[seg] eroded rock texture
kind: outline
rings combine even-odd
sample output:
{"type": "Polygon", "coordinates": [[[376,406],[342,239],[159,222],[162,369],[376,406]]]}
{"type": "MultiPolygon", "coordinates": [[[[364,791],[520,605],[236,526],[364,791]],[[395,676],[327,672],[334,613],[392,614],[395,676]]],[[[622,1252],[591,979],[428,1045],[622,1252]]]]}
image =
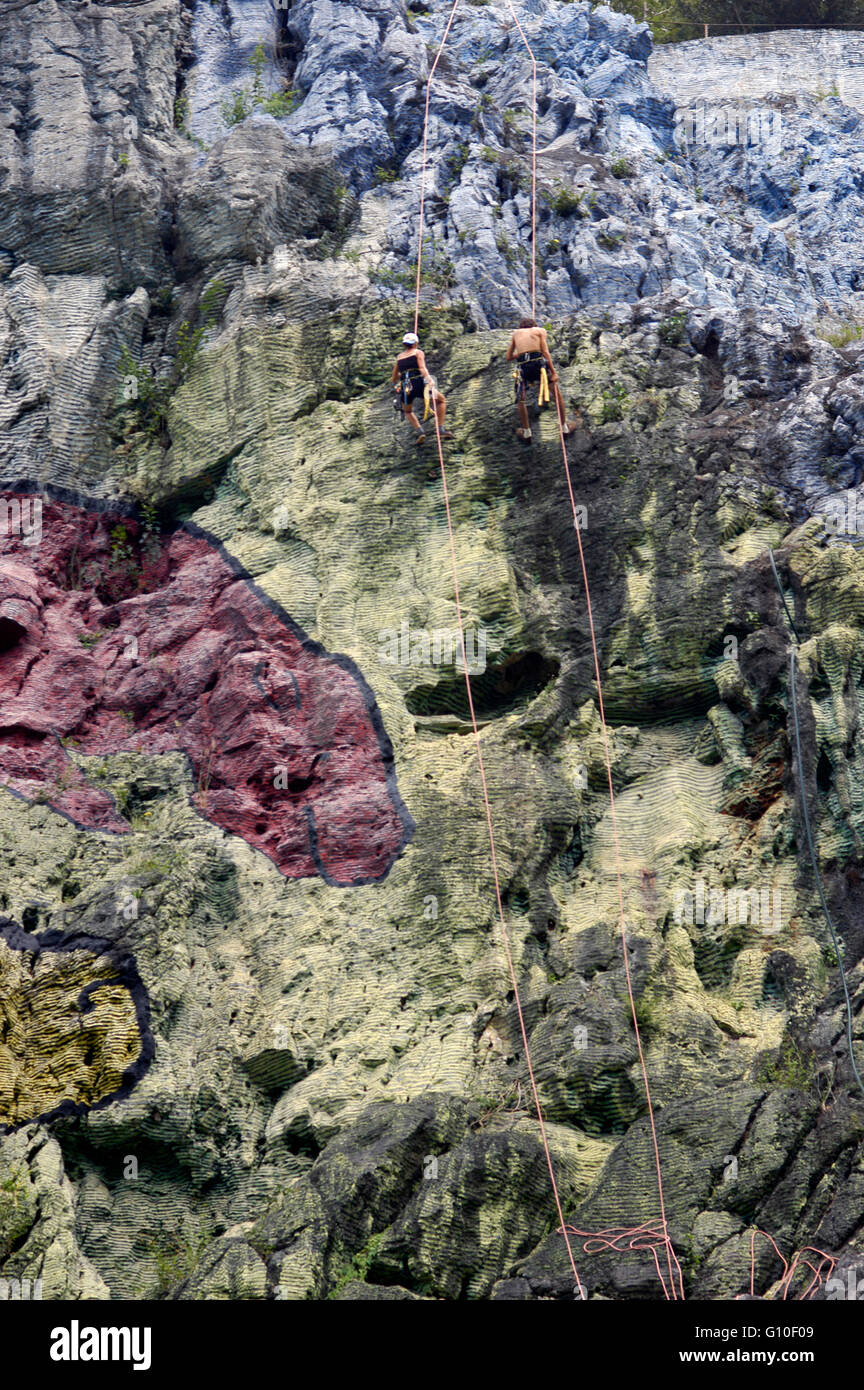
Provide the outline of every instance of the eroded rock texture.
{"type": "MultiPolygon", "coordinates": [[[[0,1145],[0,1274],[45,1279],[46,1297],[569,1299],[575,1291],[550,1192],[500,931],[464,679],[453,663],[386,657],[391,635],[455,628],[454,588],[440,471],[407,441],[391,407],[391,358],[412,321],[424,82],[450,6],[221,3],[40,4],[3,8],[8,106],[0,184],[0,479],[56,505],[60,485],[90,500],[34,546],[6,530],[0,640],[21,718],[4,722],[0,907],[32,934],[98,938],[132,955],[150,1003],[154,1059],[129,1092],[83,1113],[20,1128],[0,1145]],[[367,683],[391,741],[397,784],[417,828],[405,852],[378,742],[358,683],[327,652],[345,653],[367,683]],[[331,815],[348,857],[328,843],[316,867],[301,815],[340,773],[331,815]],[[78,93],[67,122],[77,155],[56,173],[59,83],[78,93]],[[303,783],[265,800],[255,769],[285,762],[303,783]],[[322,650],[285,631],[232,567],[235,562],[322,650]],[[69,577],[75,527],[94,549],[99,575],[69,577]],[[364,757],[330,768],[314,760],[335,734],[364,757]],[[67,741],[40,763],[60,715],[67,741]],[[210,773],[205,755],[218,706],[220,734],[210,773]],[[59,694],[35,701],[40,665],[59,694]],[[344,831],[349,807],[363,823],[362,844],[344,831]],[[285,839],[298,878],[279,872],[285,839]]],[[[679,144],[674,117],[694,86],[679,62],[652,83],[648,29],[603,7],[534,0],[519,9],[539,62],[538,304],[579,429],[569,444],[607,711],[631,980],[656,1119],[668,1217],[687,1297],[732,1299],[750,1287],[753,1231],[768,1231],[785,1254],[815,1244],[850,1269],[862,1250],[863,1103],[849,1064],[838,956],[821,909],[800,823],[805,796],[853,1003],[855,1048],[862,1059],[864,762],[863,352],[860,339],[863,116],[842,94],[756,92],[783,114],[782,148],[679,144]],[[768,561],[771,546],[796,631],[802,759],[790,728],[790,625],[768,561]]],[[[486,670],[473,678],[508,934],[567,1222],[585,1231],[657,1221],[656,1174],[621,947],[615,846],[582,573],[554,423],[539,419],[531,452],[514,447],[511,378],[502,361],[511,321],[529,309],[531,67],[505,5],[461,6],[432,97],[420,327],[429,360],[450,401],[447,476],[464,621],[486,635],[486,670]]],[[[651,1251],[602,1251],[573,1239],[588,1297],[662,1298],[651,1251]]],[[[757,1238],[756,1292],[780,1297],[781,1261],[757,1238]]]]}
{"type": "Polygon", "coordinates": [[[347,885],[376,880],[386,873],[413,828],[395,787],[391,747],[369,690],[345,661],[329,658],[233,567],[208,536],[183,530],[163,538],[107,512],[25,497],[14,499],[27,517],[39,516],[40,539],[22,533],[0,540],[0,753],[0,782],[27,799],[39,799],[81,827],[124,833],[130,829],[113,796],[88,778],[89,757],[129,751],[157,755],[177,749],[188,754],[197,787],[194,804],[208,819],[260,849],[289,877],[320,873],[327,881],[347,885]]]}
{"type": "Polygon", "coordinates": [[[0,923],[0,1130],[5,1132],[37,1118],[47,1120],[105,1104],[127,1093],[152,1060],[153,1046],[146,993],[131,959],[112,950],[108,942],[86,937],[51,934],[36,937],[4,918],[0,923]]]}

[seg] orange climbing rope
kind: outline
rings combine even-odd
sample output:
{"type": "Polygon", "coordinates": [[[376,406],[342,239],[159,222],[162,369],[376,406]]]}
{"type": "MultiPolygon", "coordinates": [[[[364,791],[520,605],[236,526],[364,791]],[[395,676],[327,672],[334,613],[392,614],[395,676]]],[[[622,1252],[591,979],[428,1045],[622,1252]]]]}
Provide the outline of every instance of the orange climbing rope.
{"type": "Polygon", "coordinates": [[[780,1282],[782,1293],[782,1301],[786,1300],[799,1263],[806,1265],[813,1277],[801,1295],[799,1301],[806,1301],[812,1297],[826,1280],[830,1278],[836,1264],[834,1258],[818,1248],[811,1246],[805,1246],[795,1254],[791,1262],[785,1259],[770,1234],[760,1229],[756,1229],[751,1232],[750,1248],[751,1261],[750,1293],[754,1296],[755,1274],[755,1239],[758,1234],[769,1242],[783,1266],[783,1275],[780,1282]],[[818,1256],[820,1261],[816,1265],[805,1257],[808,1253],[818,1256]]]}
{"type": "MultiPolygon", "coordinates": [[[[455,605],[470,716],[476,749],[490,851],[498,918],[507,961],[527,1069],[560,1228],[563,1235],[578,1294],[584,1301],[586,1294],[580,1279],[566,1225],[533,1067],[524,1015],[503,907],[496,846],[481,739],[474,706],[465,640],[451,509],[438,412],[433,407],[433,415],[447,522],[455,605]]],[[[427,81],[424,122],[415,312],[415,333],[418,325],[423,236],[423,222],[430,94],[432,81],[448,37],[460,0],[454,0],[441,42],[427,81]]]]}
{"type": "MultiPolygon", "coordinates": [[[[560,1226],[580,1298],[586,1297],[576,1266],[570,1236],[581,1238],[586,1255],[604,1250],[618,1253],[650,1251],[666,1300],[685,1299],[682,1271],[669,1234],[657,1129],[635,1003],[629,955],[620,848],[609,741],[589,580],[564,433],[563,400],[556,390],[555,401],[563,468],[575,529],[585,595],[606,767],[614,848],[621,946],[636,1044],[644,1084],[657,1184],[660,1217],[633,1228],[610,1228],[593,1232],[581,1230],[565,1222],[538,1091],[504,912],[489,792],[469,673],[447,476],[437,410],[433,412],[448,531],[455,602],[466,687],[483,797],[498,918],[510,976],[528,1074],[560,1226]]],[[[784,1269],[779,1285],[784,1301],[789,1295],[795,1274],[804,1265],[812,1276],[799,1298],[810,1299],[831,1275],[836,1263],[833,1257],[813,1246],[805,1246],[787,1262],[769,1233],[755,1229],[751,1235],[751,1296],[755,1286],[755,1237],[759,1235],[771,1244],[784,1269]]],[[[414,330],[418,330],[422,261],[431,84],[448,39],[460,0],[454,0],[426,85],[422,155],[414,330]]],[[[505,1],[532,65],[531,288],[532,317],[536,317],[537,61],[510,0],[505,1]]]]}
{"type": "MultiPolygon", "coordinates": [[[[659,1148],[649,1084],[637,1017],[629,962],[619,843],[609,743],[589,582],[565,442],[562,398],[556,389],[555,403],[563,465],[578,545],[592,648],[609,791],[615,858],[621,942],[627,987],[646,1098],[656,1169],[662,1236],[665,1247],[669,1284],[660,1276],[666,1298],[683,1298],[680,1267],[668,1235],[659,1148]]],[[[536,195],[537,173],[537,62],[511,1],[505,0],[532,65],[531,232],[531,293],[532,317],[536,317],[536,195]]],[[[644,1239],[645,1226],[618,1235],[644,1239]]],[[[630,1245],[633,1249],[646,1247],[630,1245]]]]}
{"type": "Polygon", "coordinates": [[[537,154],[537,64],[535,56],[529,44],[510,0],[507,0],[507,5],[532,65],[532,146],[531,155],[532,171],[531,194],[531,316],[536,317],[536,176],[537,154]]]}
{"type": "MultiPolygon", "coordinates": [[[[639,1056],[639,1063],[644,1083],[651,1135],[657,1172],[657,1192],[660,1199],[660,1227],[646,1226],[635,1227],[632,1232],[618,1233],[618,1237],[627,1236],[641,1243],[631,1244],[631,1248],[650,1248],[644,1242],[647,1230],[651,1229],[650,1246],[657,1263],[656,1244],[663,1244],[669,1284],[660,1273],[660,1264],[656,1266],[666,1298],[683,1298],[681,1267],[678,1263],[668,1230],[663,1189],[663,1175],[660,1164],[660,1149],[657,1142],[657,1128],[654,1122],[654,1112],[638,1023],[629,963],[621,869],[621,853],[617,820],[615,816],[615,798],[606,717],[603,706],[603,686],[600,679],[600,660],[593,617],[593,610],[581,534],[576,516],[576,506],[564,435],[564,423],[561,413],[560,395],[556,392],[556,412],[564,469],[579,549],[579,561],[581,565],[589,627],[597,685],[597,702],[599,706],[608,784],[615,851],[615,874],[618,886],[618,904],[620,908],[621,944],[626,981],[639,1056]]],[[[507,933],[507,927],[501,894],[491,810],[489,804],[489,794],[482,752],[481,739],[475,717],[468,666],[460,601],[456,556],[450,512],[450,499],[438,417],[435,412],[435,431],[442,481],[450,543],[450,561],[453,568],[453,583],[457,616],[468,696],[468,707],[471,711],[471,722],[474,734],[485,809],[496,896],[497,907],[514,997],[525,1054],[525,1061],[531,1083],[532,1092],[546,1154],[546,1160],[561,1227],[571,1264],[579,1291],[585,1298],[576,1268],[568,1231],[573,1229],[564,1224],[564,1216],[546,1136],[546,1128],[543,1122],[543,1111],[536,1086],[520,996],[507,933]]],[[[507,6],[531,62],[532,72],[532,131],[531,154],[531,296],[532,318],[536,312],[536,182],[538,166],[538,66],[535,55],[515,12],[511,0],[507,0],[507,6]]],[[[426,159],[428,152],[429,103],[432,90],[432,80],[447,42],[460,0],[454,0],[447,23],[426,84],[426,95],[424,119],[424,141],[422,145],[421,189],[419,197],[419,228],[417,258],[417,282],[414,309],[414,331],[417,332],[419,317],[419,279],[421,279],[422,243],[424,236],[424,222],[426,159]]]]}
{"type": "Polygon", "coordinates": [[[430,71],[426,86],[422,151],[417,262],[414,325],[414,334],[418,332],[424,226],[425,194],[429,113],[432,81],[445,46],[460,0],[454,0],[441,41],[430,71]]]}
{"type": "Polygon", "coordinates": [[[586,606],[592,650],[609,794],[619,912],[620,937],[627,989],[644,1088],[655,1163],[661,1226],[664,1236],[669,1286],[661,1280],[667,1298],[676,1299],[684,1296],[681,1286],[681,1271],[668,1231],[659,1148],[653,1106],[637,1016],[630,966],[623,891],[620,846],[616,812],[608,731],[604,706],[598,652],[589,582],[564,435],[560,393],[556,393],[556,413],[563,464],[576,534],[586,600],[586,606]]]}

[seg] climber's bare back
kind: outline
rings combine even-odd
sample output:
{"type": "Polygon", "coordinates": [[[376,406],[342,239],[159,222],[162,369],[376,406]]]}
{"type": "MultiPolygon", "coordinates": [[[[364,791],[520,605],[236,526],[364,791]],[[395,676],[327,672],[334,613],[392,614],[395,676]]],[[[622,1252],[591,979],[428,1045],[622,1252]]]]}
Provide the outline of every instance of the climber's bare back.
{"type": "Polygon", "coordinates": [[[521,327],[514,330],[511,342],[512,355],[517,356],[527,353],[541,352],[545,354],[548,350],[546,338],[546,330],[541,327],[521,327]]]}

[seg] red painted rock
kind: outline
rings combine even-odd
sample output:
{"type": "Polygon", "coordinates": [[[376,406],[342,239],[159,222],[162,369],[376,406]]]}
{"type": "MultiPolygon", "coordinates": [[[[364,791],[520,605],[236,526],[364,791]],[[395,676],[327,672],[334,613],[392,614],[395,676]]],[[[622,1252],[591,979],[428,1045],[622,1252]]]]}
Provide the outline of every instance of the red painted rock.
{"type": "Polygon", "coordinates": [[[261,850],[290,878],[319,874],[334,885],[353,885],[383,878],[409,839],[414,825],[396,789],[392,749],[370,690],[349,659],[328,654],[262,593],[210,535],[188,525],[155,538],[130,517],[65,501],[43,501],[40,539],[0,534],[0,783],[28,801],[41,800],[85,829],[122,833],[130,829],[110,795],[89,781],[68,757],[67,747],[84,756],[129,751],[158,755],[177,749],[189,755],[197,787],[195,803],[202,816],[261,850]]]}

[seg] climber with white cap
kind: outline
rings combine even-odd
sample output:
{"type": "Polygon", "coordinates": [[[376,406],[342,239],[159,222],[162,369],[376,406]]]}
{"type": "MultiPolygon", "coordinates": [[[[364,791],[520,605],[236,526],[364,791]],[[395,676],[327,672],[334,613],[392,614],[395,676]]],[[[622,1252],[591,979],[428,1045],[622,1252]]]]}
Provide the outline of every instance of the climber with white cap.
{"type": "Polygon", "coordinates": [[[424,399],[424,421],[432,413],[433,405],[441,439],[452,439],[452,433],[444,427],[446,408],[446,398],[437,388],[427,366],[424,353],[419,346],[419,337],[410,331],[403,336],[403,349],[396,358],[392,375],[393,388],[399,393],[403,413],[416,431],[416,444],[421,445],[426,441],[423,426],[415,414],[414,405],[415,400],[424,399]]]}

